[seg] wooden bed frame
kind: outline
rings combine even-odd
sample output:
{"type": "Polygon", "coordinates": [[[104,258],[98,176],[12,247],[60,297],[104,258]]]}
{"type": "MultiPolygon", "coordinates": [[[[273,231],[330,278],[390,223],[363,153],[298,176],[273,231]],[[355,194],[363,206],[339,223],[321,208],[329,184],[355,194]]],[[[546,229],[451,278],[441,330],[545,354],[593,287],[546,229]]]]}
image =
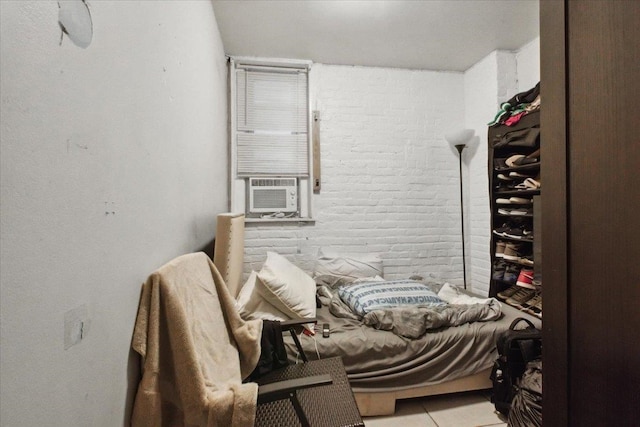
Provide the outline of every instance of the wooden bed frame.
{"type": "MultiPolygon", "coordinates": [[[[422,386],[395,391],[377,392],[364,392],[354,391],[355,398],[360,412],[362,416],[369,416],[390,415],[394,413],[396,400],[476,390],[488,389],[493,386],[489,378],[491,369],[487,369],[473,375],[442,383],[426,386],[422,386]]],[[[237,297],[242,284],[244,256],[244,214],[225,213],[218,215],[214,255],[214,263],[220,272],[233,296],[237,297]]]]}
{"type": "Polygon", "coordinates": [[[357,405],[362,416],[392,415],[395,411],[396,400],[409,398],[430,396],[468,391],[488,389],[492,388],[492,383],[489,377],[492,370],[489,368],[473,375],[438,384],[423,386],[390,392],[354,392],[357,405]]]}

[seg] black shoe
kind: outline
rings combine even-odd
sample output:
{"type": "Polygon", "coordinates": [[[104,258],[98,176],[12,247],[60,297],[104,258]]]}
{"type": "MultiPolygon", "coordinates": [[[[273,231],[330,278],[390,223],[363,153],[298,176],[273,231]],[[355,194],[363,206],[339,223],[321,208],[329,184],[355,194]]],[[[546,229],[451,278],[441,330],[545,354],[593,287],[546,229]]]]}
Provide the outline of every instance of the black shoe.
{"type": "Polygon", "coordinates": [[[532,239],[534,233],[526,225],[522,224],[521,225],[507,229],[508,230],[503,230],[501,235],[505,237],[510,237],[510,238],[527,240],[528,239],[532,239]]]}
{"type": "Polygon", "coordinates": [[[494,267],[492,277],[495,280],[503,280],[504,274],[506,267],[504,263],[505,262],[499,262],[494,265],[494,267]]]}

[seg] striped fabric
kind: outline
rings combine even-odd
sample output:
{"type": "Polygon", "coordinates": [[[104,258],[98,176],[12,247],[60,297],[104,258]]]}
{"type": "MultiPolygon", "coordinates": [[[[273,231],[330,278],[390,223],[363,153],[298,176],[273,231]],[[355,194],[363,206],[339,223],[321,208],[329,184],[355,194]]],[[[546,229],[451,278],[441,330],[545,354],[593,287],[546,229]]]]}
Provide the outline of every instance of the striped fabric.
{"type": "Polygon", "coordinates": [[[363,282],[356,284],[342,287],[338,290],[338,294],[344,303],[350,307],[352,311],[358,315],[363,316],[374,310],[385,309],[401,306],[435,306],[447,304],[442,300],[432,291],[425,285],[419,282],[411,280],[396,280],[392,281],[363,282]]]}

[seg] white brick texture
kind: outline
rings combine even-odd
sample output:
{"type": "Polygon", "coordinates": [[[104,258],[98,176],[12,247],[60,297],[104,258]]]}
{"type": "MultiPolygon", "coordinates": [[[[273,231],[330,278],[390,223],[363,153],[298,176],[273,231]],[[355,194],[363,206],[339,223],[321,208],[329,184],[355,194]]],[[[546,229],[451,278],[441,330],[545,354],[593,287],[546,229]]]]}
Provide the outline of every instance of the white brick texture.
{"type": "Polygon", "coordinates": [[[313,109],[321,112],[321,142],[322,192],[314,197],[315,225],[248,225],[246,231],[245,272],[260,268],[268,250],[277,251],[311,273],[319,249],[323,247],[346,253],[377,253],[383,258],[385,278],[399,278],[419,274],[426,278],[462,283],[462,272],[457,152],[451,150],[442,135],[448,130],[464,126],[464,89],[462,73],[454,73],[313,64],[310,79],[313,109]]]}
{"type": "MultiPolygon", "coordinates": [[[[345,253],[377,253],[383,259],[385,279],[404,278],[417,274],[429,279],[459,284],[463,283],[458,164],[458,153],[442,137],[448,131],[467,127],[477,131],[469,147],[463,151],[463,176],[468,288],[478,295],[488,295],[490,271],[490,215],[488,194],[487,143],[487,123],[494,117],[500,103],[515,95],[517,88],[516,52],[495,51],[463,73],[424,71],[314,64],[310,74],[311,109],[320,111],[321,166],[322,170],[321,193],[313,196],[315,225],[270,225],[248,224],[246,231],[245,274],[260,269],[268,251],[277,251],[312,275],[319,248],[328,248],[345,253]]],[[[518,61],[523,64],[535,63],[536,49],[528,47],[519,54],[518,61]]]]}

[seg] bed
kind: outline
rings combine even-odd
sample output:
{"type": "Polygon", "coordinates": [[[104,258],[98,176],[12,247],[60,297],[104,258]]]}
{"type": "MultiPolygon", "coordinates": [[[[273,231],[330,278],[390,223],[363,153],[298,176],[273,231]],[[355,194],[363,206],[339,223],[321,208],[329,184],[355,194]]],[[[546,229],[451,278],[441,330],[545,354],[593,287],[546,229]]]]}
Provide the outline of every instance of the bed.
{"type": "MultiPolygon", "coordinates": [[[[318,287],[319,281],[306,275],[290,276],[297,288],[304,288],[306,301],[300,301],[300,306],[307,308],[310,302],[314,304],[313,313],[318,320],[318,325],[329,324],[329,337],[323,337],[321,330],[313,336],[308,332],[299,335],[300,342],[308,358],[313,359],[341,356],[360,411],[363,416],[386,415],[395,413],[395,400],[400,399],[491,388],[490,371],[496,358],[495,339],[503,331],[507,330],[516,317],[525,317],[540,328],[541,320],[504,304],[500,305],[500,316],[498,320],[469,322],[454,326],[431,329],[417,338],[403,337],[390,330],[379,330],[354,319],[334,316],[335,307],[330,309],[334,297],[320,291],[321,308],[316,307],[315,290],[322,289],[326,292],[325,286],[318,287]]],[[[244,243],[244,216],[240,214],[223,214],[218,217],[214,262],[223,276],[233,295],[240,301],[247,292],[251,277],[243,284],[242,278],[244,243]]],[[[298,358],[293,339],[286,339],[285,344],[292,361],[298,358]]],[[[250,309],[264,318],[264,306],[254,305],[250,309]]],[[[275,305],[289,295],[283,294],[271,301],[275,305]]],[[[439,284],[428,284],[434,292],[441,291],[439,284]]],[[[295,312],[301,317],[309,317],[304,310],[295,312]]],[[[272,263],[269,255],[264,267],[272,263]]],[[[283,312],[292,317],[285,307],[281,307],[283,312]]],[[[464,297],[464,291],[454,288],[464,297]]],[[[252,313],[240,313],[251,318],[252,313]]]]}

